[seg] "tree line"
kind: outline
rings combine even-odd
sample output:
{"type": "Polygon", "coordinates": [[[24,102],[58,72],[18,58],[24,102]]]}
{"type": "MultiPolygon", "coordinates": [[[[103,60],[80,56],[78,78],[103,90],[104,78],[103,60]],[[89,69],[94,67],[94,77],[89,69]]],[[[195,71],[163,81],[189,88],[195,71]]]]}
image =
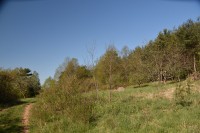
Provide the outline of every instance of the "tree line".
{"type": "Polygon", "coordinates": [[[38,73],[36,71],[32,72],[31,71],[30,69],[26,68],[16,68],[12,70],[10,69],[2,69],[1,67],[0,72],[0,104],[5,104],[12,103],[17,101],[21,98],[24,98],[33,97],[38,94],[41,88],[39,77],[38,73]]]}
{"type": "Polygon", "coordinates": [[[119,52],[114,45],[109,45],[107,48],[105,53],[95,62],[94,59],[94,51],[90,53],[91,62],[88,66],[83,66],[79,65],[77,59],[66,59],[64,63],[58,67],[55,74],[55,78],[49,77],[43,85],[48,88],[49,84],[54,84],[59,81],[63,74],[71,73],[77,69],[77,75],[87,79],[83,82],[88,85],[87,89],[96,88],[96,90],[100,89],[113,89],[120,86],[136,85],[140,85],[144,83],[158,81],[165,83],[168,80],[174,80],[178,81],[186,79],[189,76],[193,76],[194,80],[199,77],[200,63],[199,59],[200,57],[200,19],[197,19],[197,21],[189,20],[177,28],[172,30],[165,29],[159,33],[155,40],[151,40],[144,46],[139,46],[132,50],[125,46],[119,52]],[[71,62],[74,62],[76,65],[69,67],[75,67],[70,71],[67,70],[71,62]],[[83,73],[88,76],[82,76],[83,73]]]}
{"type": "MultiPolygon", "coordinates": [[[[40,120],[40,124],[36,119],[36,125],[42,128],[50,121],[56,121],[66,117],[66,123],[77,123],[79,126],[81,122],[87,125],[93,122],[96,117],[94,110],[96,104],[104,105],[105,102],[112,102],[112,90],[122,86],[125,87],[131,85],[137,85],[139,86],[144,83],[158,81],[164,83],[168,80],[180,81],[185,79],[189,76],[195,79],[199,79],[200,63],[199,61],[200,57],[200,20],[195,21],[189,20],[177,28],[178,29],[170,30],[165,29],[159,33],[155,40],[150,41],[144,46],[139,46],[132,50],[125,46],[119,52],[114,45],[109,45],[103,55],[97,60],[95,60],[95,52],[94,48],[88,51],[90,63],[86,65],[80,65],[77,59],[73,58],[67,58],[56,70],[54,78],[51,77],[47,78],[42,87],[43,91],[39,97],[38,104],[33,114],[40,120]],[[109,93],[109,97],[104,98],[99,91],[107,89],[109,93]]],[[[186,103],[183,98],[179,101],[186,103]]],[[[176,95],[181,95],[178,91],[176,95]]],[[[90,126],[84,126],[85,128],[90,126]]]]}

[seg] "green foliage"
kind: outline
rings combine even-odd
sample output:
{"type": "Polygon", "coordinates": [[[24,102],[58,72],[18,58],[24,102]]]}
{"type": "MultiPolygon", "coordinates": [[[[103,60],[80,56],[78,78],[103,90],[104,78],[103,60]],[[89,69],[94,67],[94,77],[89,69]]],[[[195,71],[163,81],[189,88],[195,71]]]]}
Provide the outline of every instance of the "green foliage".
{"type": "Polygon", "coordinates": [[[190,98],[191,94],[191,83],[189,82],[192,82],[188,80],[186,84],[187,85],[178,84],[175,91],[175,100],[177,105],[188,106],[190,105],[192,101],[191,100],[190,98]]]}
{"type": "Polygon", "coordinates": [[[39,92],[41,88],[39,77],[39,75],[35,70],[31,76],[30,78],[29,76],[29,80],[28,83],[29,81],[28,85],[29,83],[28,88],[28,92],[27,97],[33,97],[38,94],[39,94],[39,92]]]}
{"type": "Polygon", "coordinates": [[[93,96],[86,96],[83,90],[87,90],[88,86],[85,85],[83,89],[81,86],[83,84],[91,78],[89,71],[83,66],[79,66],[76,60],[77,59],[71,59],[68,63],[59,80],[52,87],[50,83],[49,88],[44,90],[39,97],[38,102],[35,109],[34,108],[33,113],[34,117],[32,122],[39,128],[34,132],[39,132],[43,130],[44,129],[48,131],[49,132],[55,132],[59,131],[59,128],[63,128],[64,124],[66,124],[66,126],[63,130],[67,132],[78,131],[82,132],[87,129],[87,126],[90,122],[92,118],[92,112],[95,100],[93,96]],[[51,127],[51,125],[46,125],[46,123],[50,123],[52,122],[56,122],[60,124],[62,124],[57,127],[51,127]],[[79,129],[75,128],[76,129],[72,129],[73,126],[77,126],[79,125],[83,125],[79,129]],[[51,129],[51,131],[50,131],[46,129],[51,129]]]}
{"type": "Polygon", "coordinates": [[[116,48],[112,45],[107,48],[105,53],[100,58],[97,63],[94,63],[92,53],[92,67],[80,66],[75,58],[69,59],[56,70],[55,79],[49,78],[45,81],[44,88],[48,88],[38,97],[38,102],[33,111],[33,124],[32,131],[35,132],[84,132],[146,132],[198,132],[200,128],[199,118],[199,102],[200,97],[199,93],[191,93],[191,83],[177,85],[174,96],[174,101],[172,96],[167,97],[166,95],[170,95],[172,91],[168,92],[168,94],[164,94],[167,89],[175,88],[174,83],[167,84],[169,79],[174,82],[184,80],[193,73],[197,74],[200,69],[199,57],[200,49],[200,37],[199,35],[200,25],[199,21],[195,22],[190,20],[172,31],[165,29],[159,33],[155,40],[151,41],[144,47],[137,47],[130,51],[127,46],[123,48],[120,55],[116,48]],[[139,85],[138,89],[130,87],[123,92],[111,91],[120,86],[127,86],[129,85],[139,85]],[[96,90],[110,89],[103,91],[98,91],[97,98],[93,97],[95,88],[96,90]]]}
{"type": "Polygon", "coordinates": [[[115,47],[111,45],[106,51],[102,57],[100,58],[95,67],[95,76],[99,83],[101,83],[101,86],[110,86],[112,83],[113,88],[117,86],[125,86],[133,84],[139,85],[143,83],[155,81],[159,81],[163,83],[169,80],[181,81],[187,78],[187,76],[193,73],[197,73],[200,69],[200,58],[199,54],[200,50],[200,21],[195,21],[189,20],[180,26],[176,29],[172,30],[165,29],[159,33],[155,40],[153,40],[148,43],[143,47],[137,47],[132,50],[125,46],[118,55],[118,53],[115,47]]]}
{"type": "Polygon", "coordinates": [[[92,76],[90,71],[85,67],[87,66],[79,66],[76,71],[77,78],[79,79],[83,79],[88,78],[92,76]]]}
{"type": "Polygon", "coordinates": [[[17,92],[19,91],[15,90],[13,85],[12,82],[14,80],[12,76],[11,72],[7,71],[0,71],[0,93],[1,91],[0,96],[0,104],[4,104],[9,102],[13,102],[17,101],[19,97],[17,92]]]}
{"type": "MultiPolygon", "coordinates": [[[[172,83],[160,86],[158,83],[151,83],[147,85],[149,86],[135,88],[129,87],[123,92],[117,92],[113,93],[113,99],[111,103],[107,102],[107,96],[108,91],[99,91],[99,100],[95,102],[92,106],[92,112],[88,113],[90,117],[88,124],[85,124],[79,120],[72,121],[70,116],[65,112],[67,99],[64,101],[62,101],[61,97],[58,103],[58,98],[63,96],[63,92],[55,93],[60,90],[56,90],[49,89],[45,91],[49,91],[41,94],[44,95],[40,97],[39,101],[34,108],[33,116],[32,119],[34,119],[33,127],[31,129],[32,132],[40,132],[42,133],[47,132],[51,133],[56,132],[62,133],[69,132],[91,132],[89,133],[108,132],[112,133],[121,132],[185,132],[198,132],[200,128],[199,116],[200,104],[200,93],[194,93],[196,94],[191,93],[190,97],[193,102],[188,106],[183,106],[175,105],[174,102],[162,97],[163,96],[150,98],[140,96],[147,93],[154,93],[156,94],[162,91],[173,88],[177,85],[172,83]],[[54,110],[57,104],[56,108],[63,107],[63,110],[50,112],[53,108],[54,110]],[[43,100],[48,97],[49,101],[43,100]],[[54,97],[58,94],[57,98],[54,97]]],[[[88,93],[84,93],[84,97],[92,98],[89,96],[94,93],[92,92],[88,93]]],[[[76,116],[82,118],[81,114],[76,116]]],[[[65,92],[64,95],[68,95],[65,92]]],[[[90,101],[94,101],[91,98],[90,101]]]]}
{"type": "Polygon", "coordinates": [[[68,57],[64,59],[64,62],[60,65],[59,66],[56,70],[54,76],[54,80],[57,81],[58,81],[62,73],[65,69],[67,65],[70,60],[70,58],[68,57]]]}
{"type": "Polygon", "coordinates": [[[13,70],[0,70],[0,92],[1,90],[0,97],[0,104],[5,104],[13,102],[16,102],[19,98],[32,97],[38,94],[40,89],[40,83],[39,79],[38,74],[37,72],[29,73],[31,72],[30,69],[24,68],[17,68],[13,70]]]}
{"type": "Polygon", "coordinates": [[[95,69],[97,79],[98,79],[101,84],[109,86],[110,87],[106,89],[113,89],[116,84],[118,84],[117,80],[119,80],[115,77],[117,77],[120,71],[117,70],[119,70],[120,60],[120,59],[117,52],[116,48],[112,45],[110,45],[107,49],[105,54],[101,57],[97,65],[96,66],[96,71],[95,69]]]}
{"type": "Polygon", "coordinates": [[[25,98],[32,97],[38,94],[41,87],[40,84],[39,76],[37,72],[35,70],[32,74],[31,71],[32,70],[25,68],[17,68],[13,70],[12,70],[15,74],[14,79],[14,83],[13,81],[14,87],[17,91],[18,89],[18,94],[20,98],[25,98]]]}
{"type": "Polygon", "coordinates": [[[133,62],[129,65],[131,65],[132,70],[130,71],[129,80],[130,83],[139,85],[139,86],[144,83],[148,81],[148,72],[146,71],[146,67],[143,61],[144,59],[144,50],[142,48],[138,47],[130,54],[129,59],[130,60],[133,62]]]}
{"type": "Polygon", "coordinates": [[[54,88],[56,84],[56,81],[50,77],[48,77],[45,81],[42,87],[44,89],[48,89],[52,87],[54,88]]]}

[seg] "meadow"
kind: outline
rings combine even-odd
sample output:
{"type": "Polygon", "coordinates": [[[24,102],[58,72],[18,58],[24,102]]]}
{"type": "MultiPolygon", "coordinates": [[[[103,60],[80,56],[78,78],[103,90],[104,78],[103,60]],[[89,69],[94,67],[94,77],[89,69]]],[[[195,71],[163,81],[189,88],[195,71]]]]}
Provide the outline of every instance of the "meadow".
{"type": "MultiPolygon", "coordinates": [[[[92,112],[89,113],[89,121],[85,123],[78,121],[74,121],[67,116],[67,114],[58,111],[56,114],[52,114],[40,106],[40,102],[36,103],[35,107],[32,114],[31,121],[31,128],[30,132],[35,133],[51,133],[58,132],[56,133],[75,132],[98,133],[115,133],[144,132],[153,132],[151,133],[160,132],[170,132],[174,133],[181,132],[198,132],[200,129],[200,105],[200,96],[199,91],[200,81],[196,81],[191,83],[190,93],[185,100],[190,104],[180,104],[177,100],[176,92],[178,87],[179,83],[175,83],[171,82],[165,84],[161,84],[157,82],[154,83],[144,84],[143,87],[133,86],[128,87],[123,91],[112,91],[112,99],[109,103],[109,91],[100,91],[99,95],[99,99],[92,105],[92,112]]],[[[92,97],[93,93],[83,94],[87,97],[92,97]]],[[[181,83],[185,85],[186,80],[181,83]]]]}

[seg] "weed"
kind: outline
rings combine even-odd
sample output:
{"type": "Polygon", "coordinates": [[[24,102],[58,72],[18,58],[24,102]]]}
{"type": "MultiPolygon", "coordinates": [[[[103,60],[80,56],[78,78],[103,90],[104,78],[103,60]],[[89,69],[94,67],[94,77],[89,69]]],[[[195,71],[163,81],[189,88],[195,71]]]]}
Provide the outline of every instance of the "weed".
{"type": "Polygon", "coordinates": [[[190,98],[191,92],[191,82],[189,81],[187,81],[186,85],[178,84],[175,91],[175,101],[178,106],[179,104],[183,106],[189,106],[192,102],[190,98]]]}

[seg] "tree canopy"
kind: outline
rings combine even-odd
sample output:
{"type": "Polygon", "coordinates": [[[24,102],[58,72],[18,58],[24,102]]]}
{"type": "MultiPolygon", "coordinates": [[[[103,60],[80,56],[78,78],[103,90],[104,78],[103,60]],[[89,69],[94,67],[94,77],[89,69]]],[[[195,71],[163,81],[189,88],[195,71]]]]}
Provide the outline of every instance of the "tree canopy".
{"type": "Polygon", "coordinates": [[[0,69],[0,103],[4,103],[3,104],[17,101],[19,98],[23,98],[32,97],[38,94],[40,90],[41,86],[40,87],[40,82],[38,73],[36,71],[32,72],[31,71],[30,69],[26,68],[16,68],[12,70],[4,69],[0,69]]]}

